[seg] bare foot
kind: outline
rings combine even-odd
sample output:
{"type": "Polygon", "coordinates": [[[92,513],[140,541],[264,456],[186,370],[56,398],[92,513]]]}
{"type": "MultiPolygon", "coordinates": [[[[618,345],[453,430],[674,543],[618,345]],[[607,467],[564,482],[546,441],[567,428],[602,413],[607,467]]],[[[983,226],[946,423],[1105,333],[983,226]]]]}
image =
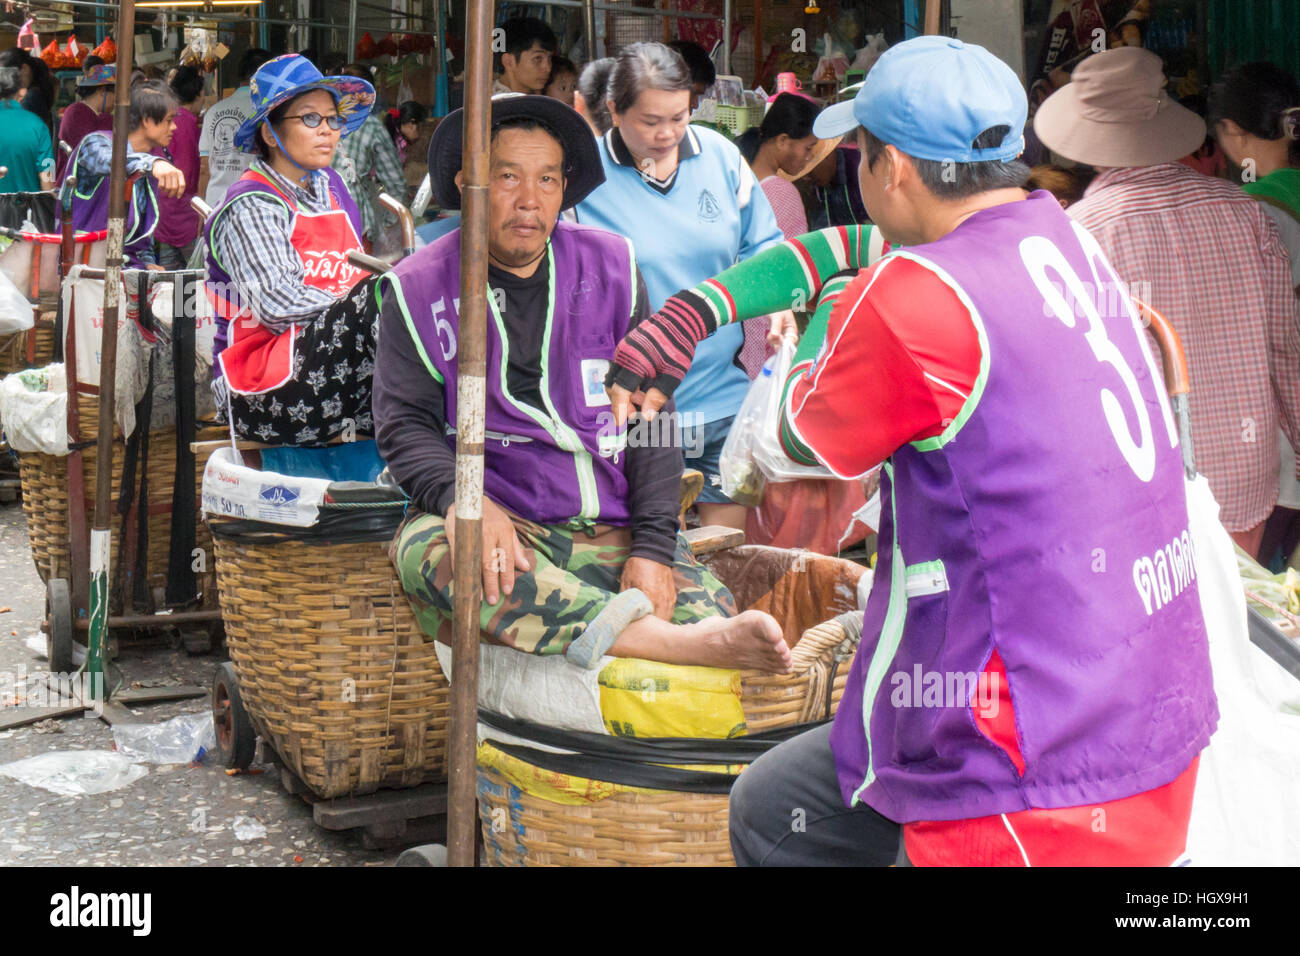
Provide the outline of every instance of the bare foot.
{"type": "Polygon", "coordinates": [[[791,654],[782,634],[780,626],[772,616],[762,611],[748,610],[733,618],[721,618],[701,623],[710,626],[701,643],[700,650],[710,659],[700,662],[710,666],[757,670],[769,673],[788,673],[791,667],[791,654]]]}

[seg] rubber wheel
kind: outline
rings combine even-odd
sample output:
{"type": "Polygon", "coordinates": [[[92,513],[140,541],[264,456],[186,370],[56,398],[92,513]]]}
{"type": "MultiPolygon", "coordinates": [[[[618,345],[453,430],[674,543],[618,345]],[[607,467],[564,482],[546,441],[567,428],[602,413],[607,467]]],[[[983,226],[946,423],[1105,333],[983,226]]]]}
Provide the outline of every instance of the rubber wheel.
{"type": "Polygon", "coordinates": [[[53,673],[70,673],[73,668],[73,629],[70,585],[66,579],[55,578],[48,580],[46,598],[46,648],[49,670],[53,673]]]}
{"type": "Polygon", "coordinates": [[[221,766],[230,769],[246,770],[252,763],[256,745],[256,734],[241,698],[232,664],[226,661],[219,666],[213,680],[211,698],[216,744],[216,755],[221,766]]]}
{"type": "Polygon", "coordinates": [[[438,844],[429,844],[408,848],[400,854],[395,862],[395,866],[402,867],[447,867],[447,851],[444,845],[438,844]]]}

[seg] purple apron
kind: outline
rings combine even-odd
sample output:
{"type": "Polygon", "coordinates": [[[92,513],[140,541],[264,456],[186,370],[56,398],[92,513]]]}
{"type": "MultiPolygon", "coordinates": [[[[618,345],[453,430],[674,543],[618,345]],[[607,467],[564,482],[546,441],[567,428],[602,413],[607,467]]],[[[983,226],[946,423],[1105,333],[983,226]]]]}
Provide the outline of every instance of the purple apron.
{"type": "Polygon", "coordinates": [[[900,447],[885,466],[878,562],[863,635],[831,737],[842,794],[850,806],[862,800],[893,821],[956,820],[1027,809],[1079,806],[1127,797],[1169,783],[1204,749],[1217,723],[1207,640],[1195,579],[1180,450],[1161,378],[1121,284],[1092,237],[1068,218],[1050,196],[1040,191],[1027,200],[980,211],[937,242],[896,252],[932,269],[972,311],[984,356],[977,384],[959,416],[939,436],[900,447]],[[1005,666],[1024,772],[976,726],[971,690],[996,648],[1005,666]],[[909,686],[921,679],[934,696],[909,686]]]}

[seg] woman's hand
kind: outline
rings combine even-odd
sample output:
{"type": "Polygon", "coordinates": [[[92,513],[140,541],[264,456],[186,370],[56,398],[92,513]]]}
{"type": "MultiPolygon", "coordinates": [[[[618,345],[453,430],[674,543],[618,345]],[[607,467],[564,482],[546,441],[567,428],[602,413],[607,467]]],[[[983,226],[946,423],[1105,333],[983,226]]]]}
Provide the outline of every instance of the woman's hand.
{"type": "Polygon", "coordinates": [[[774,348],[780,348],[783,338],[787,338],[797,342],[799,335],[798,327],[792,310],[786,310],[781,312],[774,313],[769,317],[770,323],[767,339],[769,345],[774,348]]]}
{"type": "Polygon", "coordinates": [[[184,175],[178,168],[164,160],[159,159],[154,162],[151,173],[163,193],[173,198],[180,198],[185,190],[185,182],[184,175]]]}

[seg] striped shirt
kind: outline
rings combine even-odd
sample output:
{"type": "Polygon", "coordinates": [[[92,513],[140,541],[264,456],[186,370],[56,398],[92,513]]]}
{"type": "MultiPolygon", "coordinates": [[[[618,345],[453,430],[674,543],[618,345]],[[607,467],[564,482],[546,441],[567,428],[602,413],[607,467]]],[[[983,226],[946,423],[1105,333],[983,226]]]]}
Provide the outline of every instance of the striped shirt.
{"type": "Polygon", "coordinates": [[[342,176],[361,212],[364,235],[373,241],[376,237],[376,226],[388,227],[396,221],[394,214],[381,209],[376,202],[377,191],[371,186],[374,181],[386,192],[405,204],[408,199],[406,181],[397,149],[382,120],[372,112],[357,130],[341,140],[335,154],[334,167],[342,176]]]}
{"type": "Polygon", "coordinates": [[[1300,312],[1293,292],[1288,253],[1260,204],[1231,182],[1209,178],[1173,162],[1150,167],[1104,170],[1068,213],[1095,236],[1119,276],[1133,288],[1134,294],[1168,319],[1183,341],[1189,364],[1193,445],[1198,470],[1206,476],[1221,507],[1221,521],[1229,531],[1248,531],[1267,518],[1278,498],[1277,472],[1279,423],[1295,448],[1300,437],[1300,312]]]}
{"type": "MultiPolygon", "coordinates": [[[[290,240],[290,218],[284,205],[269,195],[250,192],[237,197],[218,218],[211,234],[216,257],[237,284],[241,302],[249,308],[263,326],[273,333],[283,332],[292,324],[307,324],[336,301],[329,293],[306,284],[303,262],[290,240]]],[[[307,189],[292,183],[258,159],[251,166],[268,177],[282,192],[310,212],[325,212],[331,208],[328,180],[323,171],[312,172],[307,189]]]]}

